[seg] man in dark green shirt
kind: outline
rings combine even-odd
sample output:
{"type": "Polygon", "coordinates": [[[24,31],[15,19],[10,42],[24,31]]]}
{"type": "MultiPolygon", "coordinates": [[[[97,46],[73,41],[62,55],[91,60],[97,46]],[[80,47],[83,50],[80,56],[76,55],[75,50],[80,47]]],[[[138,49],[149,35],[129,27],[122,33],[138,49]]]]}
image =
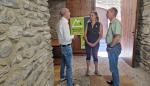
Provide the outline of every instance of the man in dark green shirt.
{"type": "Polygon", "coordinates": [[[121,52],[121,46],[120,42],[122,34],[122,30],[120,21],[117,19],[116,20],[116,16],[118,12],[116,8],[113,7],[107,11],[107,16],[110,21],[110,23],[107,33],[106,38],[107,48],[108,56],[109,60],[110,70],[112,73],[112,81],[107,81],[108,84],[112,84],[112,86],[120,86],[119,83],[119,77],[118,62],[118,58],[121,52]]]}

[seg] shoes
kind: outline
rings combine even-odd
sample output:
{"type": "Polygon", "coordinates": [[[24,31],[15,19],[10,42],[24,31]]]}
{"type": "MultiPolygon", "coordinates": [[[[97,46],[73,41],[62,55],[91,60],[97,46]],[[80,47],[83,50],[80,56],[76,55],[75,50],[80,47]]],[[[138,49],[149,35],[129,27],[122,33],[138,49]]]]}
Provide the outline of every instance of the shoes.
{"type": "Polygon", "coordinates": [[[73,83],[73,86],[75,86],[75,83],[73,83]]]}
{"type": "Polygon", "coordinates": [[[93,72],[97,75],[98,75],[98,71],[93,72]]]}
{"type": "Polygon", "coordinates": [[[90,75],[88,70],[86,73],[86,76],[89,76],[90,75]]]}
{"type": "Polygon", "coordinates": [[[77,84],[73,83],[73,86],[79,86],[81,85],[77,84]]]}
{"type": "Polygon", "coordinates": [[[102,76],[102,75],[98,73],[98,71],[93,72],[96,74],[94,75],[102,76]]]}
{"type": "Polygon", "coordinates": [[[114,84],[113,83],[113,81],[111,80],[109,81],[105,81],[110,85],[114,84]]]}
{"type": "Polygon", "coordinates": [[[61,78],[60,81],[62,82],[66,80],[66,78],[61,78]]]}

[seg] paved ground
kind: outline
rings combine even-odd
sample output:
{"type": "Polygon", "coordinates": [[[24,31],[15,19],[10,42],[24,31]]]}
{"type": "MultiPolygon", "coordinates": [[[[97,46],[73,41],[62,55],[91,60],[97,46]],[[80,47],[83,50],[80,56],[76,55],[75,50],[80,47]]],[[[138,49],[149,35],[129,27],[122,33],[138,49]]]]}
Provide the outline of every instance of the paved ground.
{"type": "MultiPolygon", "coordinates": [[[[150,86],[150,74],[147,73],[140,68],[133,68],[131,67],[127,64],[121,59],[120,58],[119,63],[120,76],[125,76],[134,83],[134,86],[150,86]]],[[[74,83],[78,85],[75,86],[89,86],[90,82],[90,81],[89,77],[85,76],[86,64],[85,60],[85,56],[75,56],[73,62],[74,62],[73,65],[73,69],[74,83]]],[[[99,58],[99,73],[105,76],[106,75],[111,75],[111,73],[109,71],[108,59],[106,58],[99,58]]],[[[92,61],[91,60],[92,65],[91,63],[90,71],[90,75],[94,75],[94,65],[92,61]]],[[[56,86],[66,86],[65,83],[66,82],[60,83],[58,81],[56,86]]]]}

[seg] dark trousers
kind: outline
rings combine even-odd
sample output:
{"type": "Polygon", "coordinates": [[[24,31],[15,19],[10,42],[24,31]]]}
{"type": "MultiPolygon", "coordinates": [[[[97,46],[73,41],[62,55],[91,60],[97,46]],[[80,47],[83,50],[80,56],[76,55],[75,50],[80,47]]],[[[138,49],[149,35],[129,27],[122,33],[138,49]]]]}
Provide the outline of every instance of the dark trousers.
{"type": "Polygon", "coordinates": [[[93,57],[94,63],[98,63],[98,56],[97,56],[99,48],[99,43],[94,47],[90,47],[87,43],[85,46],[86,52],[86,56],[87,54],[86,60],[90,60],[92,55],[93,57]]]}

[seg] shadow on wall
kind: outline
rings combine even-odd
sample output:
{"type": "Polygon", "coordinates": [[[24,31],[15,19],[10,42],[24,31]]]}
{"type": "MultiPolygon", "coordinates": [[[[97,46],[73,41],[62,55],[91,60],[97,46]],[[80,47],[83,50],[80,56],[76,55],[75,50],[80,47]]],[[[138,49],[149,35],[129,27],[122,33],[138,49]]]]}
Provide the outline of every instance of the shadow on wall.
{"type": "Polygon", "coordinates": [[[49,25],[51,29],[50,31],[52,38],[53,39],[58,39],[56,30],[56,26],[58,22],[60,17],[59,14],[60,8],[66,7],[66,0],[48,0],[49,6],[49,10],[51,14],[51,16],[49,20],[49,25]]]}

